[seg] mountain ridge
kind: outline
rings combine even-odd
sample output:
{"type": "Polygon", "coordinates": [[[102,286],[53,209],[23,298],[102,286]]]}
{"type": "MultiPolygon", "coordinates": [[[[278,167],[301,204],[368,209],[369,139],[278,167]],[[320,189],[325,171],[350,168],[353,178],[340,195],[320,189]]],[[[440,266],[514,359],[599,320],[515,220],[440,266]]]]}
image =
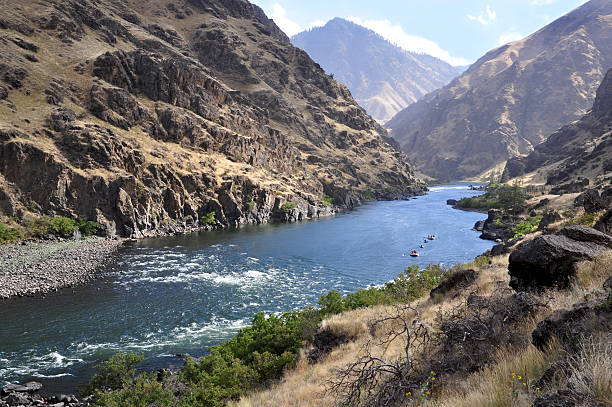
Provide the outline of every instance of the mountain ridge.
{"type": "Polygon", "coordinates": [[[458,179],[476,176],[504,162],[509,158],[528,153],[559,127],[581,117],[592,105],[597,87],[607,69],[612,66],[612,3],[600,0],[591,1],[555,21],[522,40],[503,45],[486,53],[464,73],[444,87],[427,95],[398,114],[386,124],[420,171],[439,179],[458,179]]]}
{"type": "Polygon", "coordinates": [[[354,102],[347,88],[331,79],[302,51],[292,46],[277,25],[247,1],[185,0],[172,2],[167,0],[47,0],[43,2],[21,0],[16,4],[3,0],[0,15],[0,177],[0,210],[27,223],[32,216],[60,215],[97,221],[111,235],[142,237],[202,227],[202,219],[219,226],[314,218],[333,214],[340,209],[353,207],[367,198],[395,199],[423,192],[424,187],[383,129],[354,102]]]}
{"type": "Polygon", "coordinates": [[[459,74],[460,70],[430,55],[410,52],[401,49],[370,29],[344,19],[337,17],[328,22],[322,27],[316,27],[291,37],[292,43],[308,52],[325,70],[347,86],[359,104],[379,122],[384,122],[405,107],[427,93],[442,86],[459,74]]]}

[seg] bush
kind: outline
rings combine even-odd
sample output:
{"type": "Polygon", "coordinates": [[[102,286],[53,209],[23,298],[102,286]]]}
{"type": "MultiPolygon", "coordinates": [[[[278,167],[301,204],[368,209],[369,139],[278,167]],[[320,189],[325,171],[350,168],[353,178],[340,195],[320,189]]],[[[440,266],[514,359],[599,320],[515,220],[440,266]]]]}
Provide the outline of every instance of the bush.
{"type": "Polygon", "coordinates": [[[64,217],[56,217],[51,219],[50,225],[50,229],[52,233],[58,236],[68,238],[66,237],[71,237],[74,231],[77,227],[76,221],[70,218],[64,217]]]}
{"type": "Polygon", "coordinates": [[[217,212],[213,211],[208,213],[207,214],[200,217],[200,223],[204,224],[205,225],[215,225],[216,223],[216,213],[217,212]]]}
{"type": "Polygon", "coordinates": [[[86,391],[90,394],[97,391],[116,390],[121,388],[135,378],[136,372],[134,366],[144,360],[143,356],[132,353],[117,353],[108,360],[102,363],[97,368],[98,372],[92,378],[86,387],[86,391]]]}
{"type": "Polygon", "coordinates": [[[8,227],[6,224],[0,223],[0,244],[7,242],[15,241],[23,238],[24,236],[22,232],[16,229],[8,227]]]}
{"type": "Polygon", "coordinates": [[[333,198],[331,197],[326,196],[321,199],[324,205],[327,206],[331,206],[333,202],[333,198]]]}
{"type": "Polygon", "coordinates": [[[87,221],[83,219],[78,219],[76,222],[76,226],[77,226],[81,234],[86,237],[96,235],[100,227],[100,225],[96,222],[91,221],[87,221]]]}
{"type": "Polygon", "coordinates": [[[155,375],[150,373],[138,376],[128,385],[124,385],[120,391],[100,391],[96,393],[96,399],[92,405],[94,407],[147,407],[151,406],[160,407],[172,407],[178,405],[178,401],[171,391],[163,388],[163,383],[157,381],[155,375]]]}
{"type": "Polygon", "coordinates": [[[468,208],[480,210],[499,209],[505,209],[523,205],[527,198],[523,188],[516,184],[512,186],[493,184],[487,187],[487,192],[480,196],[469,198],[464,198],[458,201],[457,205],[462,208],[468,208]]]}
{"type": "Polygon", "coordinates": [[[520,237],[533,232],[537,231],[541,220],[543,216],[537,216],[533,217],[529,217],[526,221],[522,222],[515,226],[513,230],[514,238],[520,237]]]}
{"type": "Polygon", "coordinates": [[[283,204],[280,209],[281,211],[286,213],[291,211],[296,208],[296,204],[292,202],[287,202],[283,204]]]}

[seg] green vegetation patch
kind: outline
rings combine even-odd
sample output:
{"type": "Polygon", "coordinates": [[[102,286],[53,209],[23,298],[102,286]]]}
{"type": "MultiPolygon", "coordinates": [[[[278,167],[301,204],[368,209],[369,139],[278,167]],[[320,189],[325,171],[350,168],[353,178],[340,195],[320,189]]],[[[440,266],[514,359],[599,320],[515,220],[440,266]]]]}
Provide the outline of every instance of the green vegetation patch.
{"type": "Polygon", "coordinates": [[[332,197],[326,196],[324,197],[321,198],[321,199],[324,205],[329,206],[331,206],[333,202],[334,199],[332,197]]]}
{"type": "Polygon", "coordinates": [[[491,184],[487,186],[487,192],[480,196],[468,198],[464,198],[458,201],[457,206],[466,209],[486,210],[495,209],[506,209],[523,205],[527,198],[524,189],[517,184],[511,186],[496,184],[491,184]]]}
{"type": "Polygon", "coordinates": [[[215,225],[216,223],[216,212],[212,211],[200,217],[200,223],[204,225],[215,225]]]}
{"type": "Polygon", "coordinates": [[[5,224],[0,223],[0,244],[7,242],[12,242],[23,238],[24,234],[20,231],[14,228],[12,228],[5,224]]]}
{"type": "Polygon", "coordinates": [[[529,217],[526,221],[522,222],[515,226],[513,230],[514,238],[521,237],[527,234],[533,233],[538,230],[539,225],[542,219],[541,215],[533,217],[529,217]]]}
{"type": "Polygon", "coordinates": [[[281,206],[280,210],[285,213],[289,212],[296,208],[296,204],[292,202],[286,202],[281,206]]]}

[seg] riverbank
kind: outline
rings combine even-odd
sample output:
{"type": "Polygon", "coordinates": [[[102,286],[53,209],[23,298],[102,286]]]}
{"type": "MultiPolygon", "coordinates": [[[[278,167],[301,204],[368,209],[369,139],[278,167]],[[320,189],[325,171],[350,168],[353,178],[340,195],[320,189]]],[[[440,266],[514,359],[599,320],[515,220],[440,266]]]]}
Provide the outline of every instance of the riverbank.
{"type": "Polygon", "coordinates": [[[107,263],[119,247],[123,244],[124,240],[112,240],[96,237],[92,237],[76,241],[70,240],[47,242],[49,241],[26,241],[0,245],[0,291],[0,299],[8,299],[14,297],[40,295],[63,288],[82,284],[94,278],[97,271],[107,263]]]}

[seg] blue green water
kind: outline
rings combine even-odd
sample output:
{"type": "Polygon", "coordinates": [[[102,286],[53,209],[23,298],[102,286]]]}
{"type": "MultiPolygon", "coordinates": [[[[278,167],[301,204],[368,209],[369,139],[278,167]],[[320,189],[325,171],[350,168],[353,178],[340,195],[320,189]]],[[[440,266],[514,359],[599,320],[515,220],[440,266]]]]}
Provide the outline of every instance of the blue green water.
{"type": "Polygon", "coordinates": [[[151,369],[181,364],[176,354],[202,355],[208,347],[232,336],[258,312],[273,313],[315,304],[320,295],[332,289],[348,292],[370,285],[377,285],[393,279],[408,265],[415,264],[467,262],[490,247],[491,242],[481,240],[472,228],[475,222],[486,217],[482,214],[455,210],[446,205],[446,200],[479,194],[461,185],[433,187],[428,195],[405,201],[371,203],[331,218],[292,224],[275,224],[140,241],[122,249],[116,261],[107,269],[103,278],[81,287],[65,290],[39,299],[21,299],[0,303],[0,381],[21,381],[32,379],[43,382],[47,391],[68,392],[87,381],[94,365],[120,349],[143,353],[147,359],[143,367],[151,369]],[[427,234],[436,234],[438,239],[424,245],[419,258],[407,256],[411,249],[418,248],[427,234]]]}

